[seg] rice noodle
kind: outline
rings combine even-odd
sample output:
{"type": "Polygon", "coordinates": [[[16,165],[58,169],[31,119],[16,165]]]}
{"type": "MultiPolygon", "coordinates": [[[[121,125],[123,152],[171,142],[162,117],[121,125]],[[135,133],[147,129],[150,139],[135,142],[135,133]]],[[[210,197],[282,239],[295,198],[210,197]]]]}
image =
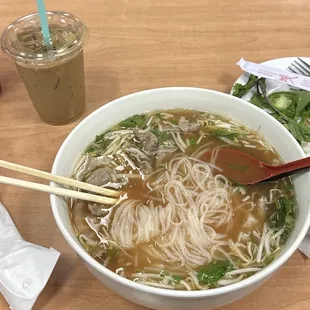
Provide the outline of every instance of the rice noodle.
{"type": "Polygon", "coordinates": [[[181,266],[186,263],[194,268],[212,260],[211,248],[215,249],[225,257],[229,258],[228,253],[221,247],[228,246],[228,242],[223,240],[227,235],[216,233],[212,225],[219,227],[225,225],[231,221],[233,213],[228,190],[228,179],[221,175],[214,176],[208,163],[204,163],[184,156],[179,156],[174,158],[169,162],[167,171],[162,169],[154,174],[149,182],[151,188],[162,190],[167,201],[164,207],[160,205],[158,199],[154,199],[151,204],[143,204],[136,200],[126,200],[117,207],[109,223],[111,238],[120,246],[124,248],[131,248],[154,239],[156,247],[146,249],[147,253],[154,257],[160,258],[163,254],[170,263],[177,263],[181,266]]]}
{"type": "Polygon", "coordinates": [[[242,273],[238,278],[234,279],[222,279],[217,282],[218,285],[220,286],[224,286],[239,282],[240,281],[244,278],[244,276],[242,273]]]}
{"type": "Polygon", "coordinates": [[[245,273],[249,273],[256,272],[262,270],[262,268],[256,267],[250,267],[252,268],[247,268],[234,270],[226,273],[225,276],[231,276],[245,273]]]}
{"type": "Polygon", "coordinates": [[[209,142],[205,144],[204,144],[197,149],[194,153],[192,153],[191,157],[198,158],[200,158],[202,154],[203,154],[210,150],[211,148],[211,144],[212,146],[213,142],[209,142]]]}
{"type": "Polygon", "coordinates": [[[283,191],[275,188],[273,189],[271,189],[269,193],[269,200],[266,199],[265,201],[267,204],[271,204],[278,198],[279,198],[279,195],[280,197],[283,191]],[[278,197],[275,197],[276,195],[274,194],[278,193],[278,197]]]}

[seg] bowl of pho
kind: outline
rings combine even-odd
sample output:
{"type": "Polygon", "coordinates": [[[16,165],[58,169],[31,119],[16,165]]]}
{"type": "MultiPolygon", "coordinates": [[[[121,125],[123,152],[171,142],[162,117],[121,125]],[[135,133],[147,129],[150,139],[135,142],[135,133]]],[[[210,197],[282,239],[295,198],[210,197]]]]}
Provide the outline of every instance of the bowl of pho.
{"type": "MultiPolygon", "coordinates": [[[[267,163],[275,165],[305,157],[298,143],[282,125],[262,110],[240,99],[219,92],[196,88],[176,87],[150,90],[132,94],[115,100],[103,106],[91,114],[73,129],[60,148],[54,162],[52,173],[66,176],[101,187],[117,190],[123,193],[119,202],[113,206],[73,199],[66,201],[51,194],[51,207],[57,224],[64,237],[90,270],[104,285],[123,297],[136,303],[154,309],[213,309],[244,297],[262,285],[294,252],[304,237],[310,224],[309,194],[310,176],[308,172],[303,172],[271,182],[248,186],[243,186],[225,176],[225,171],[217,166],[217,154],[221,148],[233,148],[251,155],[267,163]]],[[[232,157],[227,163],[236,169],[236,174],[243,173],[243,165],[235,165],[232,157]]]]}

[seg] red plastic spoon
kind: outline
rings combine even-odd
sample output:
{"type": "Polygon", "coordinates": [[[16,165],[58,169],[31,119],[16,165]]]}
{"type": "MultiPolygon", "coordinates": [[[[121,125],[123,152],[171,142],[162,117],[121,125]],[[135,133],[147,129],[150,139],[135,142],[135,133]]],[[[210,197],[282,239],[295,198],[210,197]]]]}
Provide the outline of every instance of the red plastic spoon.
{"type": "MultiPolygon", "coordinates": [[[[260,161],[252,156],[237,150],[229,148],[220,148],[215,161],[215,165],[223,170],[223,174],[230,179],[241,184],[246,185],[250,184],[252,185],[260,182],[278,178],[285,175],[298,171],[298,170],[310,167],[310,157],[298,160],[288,163],[276,166],[273,166],[260,161]]],[[[203,160],[209,160],[212,155],[208,152],[203,160]]]]}

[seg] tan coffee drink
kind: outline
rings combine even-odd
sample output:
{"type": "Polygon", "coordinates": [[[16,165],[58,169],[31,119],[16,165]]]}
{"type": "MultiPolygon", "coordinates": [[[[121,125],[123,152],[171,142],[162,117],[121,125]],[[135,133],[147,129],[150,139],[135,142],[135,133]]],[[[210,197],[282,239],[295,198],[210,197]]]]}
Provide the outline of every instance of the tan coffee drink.
{"type": "Polygon", "coordinates": [[[39,18],[37,14],[27,16],[18,20],[8,27],[2,36],[2,48],[14,61],[34,106],[41,119],[45,122],[54,125],[60,125],[69,123],[75,120],[81,116],[85,108],[85,92],[84,73],[83,46],[87,34],[87,30],[83,22],[72,15],[67,13],[57,12],[47,12],[51,37],[51,45],[46,46],[43,39],[39,22],[39,18]]]}

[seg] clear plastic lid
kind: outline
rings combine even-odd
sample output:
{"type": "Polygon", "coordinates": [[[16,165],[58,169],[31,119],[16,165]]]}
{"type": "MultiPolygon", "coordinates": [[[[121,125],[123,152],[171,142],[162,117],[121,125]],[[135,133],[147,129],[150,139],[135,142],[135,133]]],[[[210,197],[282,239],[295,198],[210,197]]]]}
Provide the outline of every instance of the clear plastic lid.
{"type": "Polygon", "coordinates": [[[73,56],[83,48],[88,36],[88,32],[85,23],[80,19],[69,13],[57,11],[47,12],[48,23],[51,37],[52,45],[46,45],[44,42],[38,13],[31,14],[23,17],[15,21],[6,28],[1,37],[1,47],[4,53],[16,62],[31,66],[44,66],[67,59],[73,56]]]}

